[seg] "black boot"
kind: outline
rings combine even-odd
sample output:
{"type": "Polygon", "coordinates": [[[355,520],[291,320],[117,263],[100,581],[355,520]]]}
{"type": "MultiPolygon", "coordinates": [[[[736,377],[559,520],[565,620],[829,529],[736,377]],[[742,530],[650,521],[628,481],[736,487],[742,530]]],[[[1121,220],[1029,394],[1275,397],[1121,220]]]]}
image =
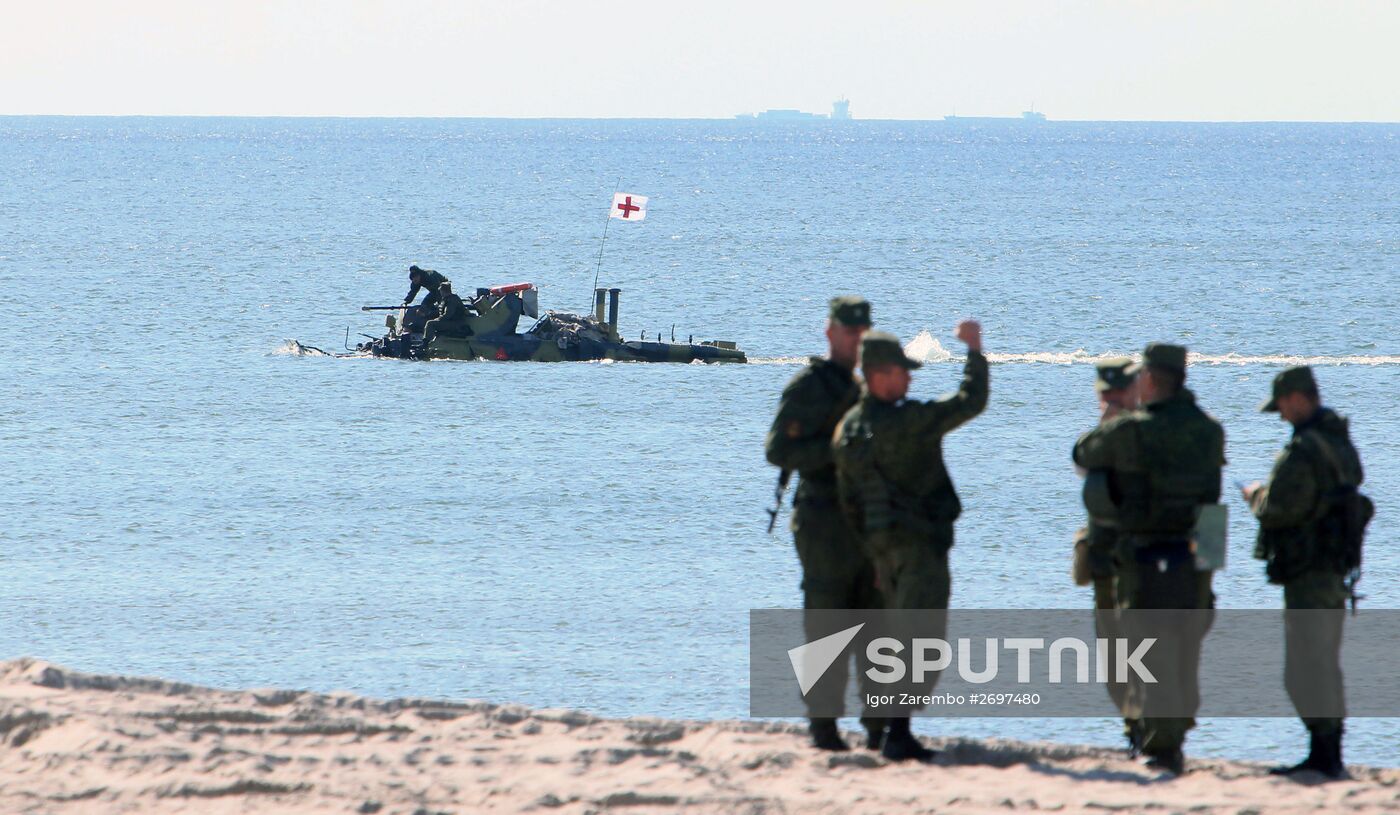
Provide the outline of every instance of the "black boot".
{"type": "Polygon", "coordinates": [[[1345,768],[1341,757],[1342,731],[1338,730],[1322,734],[1310,730],[1310,747],[1308,756],[1297,765],[1274,767],[1269,772],[1275,775],[1291,775],[1312,770],[1334,780],[1345,776],[1345,768]]]}
{"type": "Polygon", "coordinates": [[[1184,755],[1180,748],[1148,753],[1143,765],[1148,768],[1169,773],[1174,776],[1180,776],[1185,772],[1184,765],[1184,755]]]}
{"type": "Polygon", "coordinates": [[[1124,719],[1124,731],[1125,737],[1128,743],[1127,750],[1129,759],[1137,759],[1142,753],[1143,731],[1140,721],[1136,719],[1124,719]]]}
{"type": "Polygon", "coordinates": [[[1340,729],[1320,737],[1321,743],[1321,751],[1319,771],[1331,779],[1339,779],[1346,776],[1346,770],[1342,758],[1342,732],[1340,729]]]}
{"type": "Polygon", "coordinates": [[[839,752],[847,751],[851,749],[841,736],[835,719],[825,718],[821,719],[812,719],[809,724],[812,745],[818,749],[839,752]]]}
{"type": "Polygon", "coordinates": [[[894,761],[914,760],[923,763],[930,763],[936,754],[933,750],[923,746],[911,732],[909,717],[888,719],[888,729],[880,752],[884,758],[894,761]]]}
{"type": "Polygon", "coordinates": [[[1288,775],[1317,769],[1320,762],[1319,738],[1317,734],[1310,731],[1310,747],[1308,755],[1303,761],[1293,765],[1283,765],[1272,768],[1269,772],[1273,775],[1288,775]]]}
{"type": "Polygon", "coordinates": [[[887,724],[887,720],[883,718],[867,717],[861,717],[861,723],[867,732],[866,749],[876,751],[881,749],[884,741],[887,724]]]}

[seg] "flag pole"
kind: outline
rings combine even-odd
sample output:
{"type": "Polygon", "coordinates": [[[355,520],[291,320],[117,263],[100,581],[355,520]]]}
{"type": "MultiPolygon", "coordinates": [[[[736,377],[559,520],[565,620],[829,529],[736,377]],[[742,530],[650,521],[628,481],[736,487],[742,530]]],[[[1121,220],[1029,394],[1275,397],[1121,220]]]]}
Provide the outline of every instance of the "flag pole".
{"type": "Polygon", "coordinates": [[[606,219],[599,250],[593,287],[590,291],[588,304],[590,309],[592,308],[594,294],[596,291],[601,269],[601,263],[603,255],[608,228],[612,219],[612,204],[620,188],[621,179],[619,178],[612,197],[609,202],[608,214],[606,219]]]}

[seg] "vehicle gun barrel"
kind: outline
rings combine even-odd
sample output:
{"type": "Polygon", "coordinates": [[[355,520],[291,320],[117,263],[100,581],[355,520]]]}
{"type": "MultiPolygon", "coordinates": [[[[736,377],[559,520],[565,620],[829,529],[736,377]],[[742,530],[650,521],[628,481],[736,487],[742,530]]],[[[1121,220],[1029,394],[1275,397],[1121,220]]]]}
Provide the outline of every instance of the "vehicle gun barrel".
{"type": "Polygon", "coordinates": [[[364,311],[397,310],[407,307],[406,303],[401,305],[385,306],[362,306],[360,310],[364,311]]]}

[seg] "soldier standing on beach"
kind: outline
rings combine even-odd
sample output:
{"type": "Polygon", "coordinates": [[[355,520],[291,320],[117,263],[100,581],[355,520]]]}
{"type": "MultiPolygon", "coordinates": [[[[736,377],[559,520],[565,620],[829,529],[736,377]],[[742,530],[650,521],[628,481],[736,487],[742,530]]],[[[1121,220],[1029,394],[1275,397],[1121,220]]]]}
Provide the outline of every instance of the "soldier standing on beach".
{"type": "MultiPolygon", "coordinates": [[[[859,401],[842,419],[833,440],[841,508],[875,565],[877,580],[887,609],[947,609],[951,585],[947,554],[953,543],[953,524],[962,508],[943,461],[942,438],[983,411],[988,401],[989,375],[978,322],[968,320],[957,325],[957,337],[967,345],[968,355],[959,392],[949,397],[925,402],[905,399],[913,371],[922,364],[908,357],[893,334],[871,331],[861,342],[861,369],[867,386],[859,401]]],[[[881,754],[892,760],[930,760],[934,754],[913,736],[907,714],[890,718],[881,754]]],[[[947,620],[933,623],[940,630],[921,632],[939,637],[947,620]]],[[[920,692],[927,693],[938,676],[934,676],[920,692]]]]}
{"type": "MultiPolygon", "coordinates": [[[[1109,470],[1097,470],[1086,474],[1083,496],[1089,518],[1086,526],[1077,532],[1075,544],[1075,582],[1080,585],[1093,584],[1096,636],[1109,642],[1108,664],[1115,664],[1114,645],[1122,634],[1117,619],[1117,560],[1118,535],[1116,513],[1112,498],[1114,491],[1109,470]]],[[[1125,357],[1102,360],[1096,366],[1095,390],[1097,394],[1101,425],[1137,406],[1134,377],[1127,372],[1133,360],[1125,357]]],[[[1106,687],[1117,710],[1124,711],[1126,684],[1110,680],[1106,687]]],[[[1124,718],[1124,732],[1131,752],[1136,753],[1136,719],[1124,718]]]]}
{"type": "MultiPolygon", "coordinates": [[[[872,566],[839,510],[831,439],[839,419],[858,399],[862,388],[854,373],[861,338],[871,326],[870,304],[861,297],[845,296],[831,300],[827,325],[828,356],[815,358],[786,385],[765,444],[766,459],[783,470],[783,481],[794,470],[799,476],[792,512],[791,527],[803,574],[802,587],[805,609],[867,609],[880,607],[872,566]]],[[[822,712],[810,718],[811,743],[820,750],[849,750],[831,713],[842,708],[848,677],[849,658],[837,660],[807,696],[809,709],[822,712]]],[[[866,715],[861,721],[868,731],[868,747],[879,748],[885,721],[866,715]]],[[[809,640],[835,633],[823,629],[814,617],[807,620],[809,640]]],[[[858,649],[858,669],[864,650],[858,649]]],[[[865,684],[864,670],[857,677],[865,684]]]]}
{"type": "Polygon", "coordinates": [[[1346,583],[1347,573],[1359,566],[1360,534],[1370,516],[1369,501],[1355,493],[1364,476],[1359,456],[1350,439],[1347,420],[1323,405],[1310,367],[1294,367],[1279,373],[1272,382],[1272,397],[1260,410],[1275,413],[1293,426],[1292,438],[1277,458],[1267,484],[1250,484],[1241,489],[1261,527],[1254,556],[1267,562],[1268,581],[1282,586],[1285,604],[1285,686],[1310,735],[1310,751],[1304,762],[1272,770],[1276,774],[1291,774],[1312,769],[1334,779],[1343,776],[1342,739],[1345,708],[1340,656],[1345,604],[1352,592],[1346,583]],[[1351,501],[1364,500],[1363,519],[1347,519],[1351,501]]]}
{"type": "Polygon", "coordinates": [[[1140,408],[1120,415],[1082,436],[1072,452],[1075,463],[1089,471],[1106,470],[1117,490],[1116,512],[1119,534],[1117,603],[1120,610],[1140,613],[1124,621],[1137,630],[1145,618],[1163,618],[1168,633],[1149,652],[1144,662],[1157,684],[1131,683],[1124,717],[1141,719],[1137,745],[1147,757],[1147,765],[1179,776],[1184,770],[1183,744],[1199,704],[1198,671],[1201,644],[1209,624],[1209,614],[1141,615],[1140,610],[1174,609],[1201,610],[1213,608],[1208,572],[1198,572],[1190,541],[1201,506],[1219,502],[1224,454],[1224,428],[1197,406],[1193,393],[1185,387],[1187,350],[1180,346],[1152,342],[1145,347],[1142,365],[1127,369],[1136,375],[1140,408]],[[1170,715],[1151,715],[1158,710],[1170,715]]]}

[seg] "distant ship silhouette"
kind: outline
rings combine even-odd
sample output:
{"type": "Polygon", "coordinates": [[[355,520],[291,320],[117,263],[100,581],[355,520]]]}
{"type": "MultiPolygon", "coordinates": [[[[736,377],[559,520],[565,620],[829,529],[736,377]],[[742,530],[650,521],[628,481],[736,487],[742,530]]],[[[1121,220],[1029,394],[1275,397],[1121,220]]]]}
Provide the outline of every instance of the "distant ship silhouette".
{"type": "Polygon", "coordinates": [[[1033,105],[1031,110],[1023,111],[1019,117],[1003,116],[971,116],[945,115],[944,120],[949,122],[966,123],[1001,122],[1014,121],[1036,123],[1047,122],[1045,113],[1035,112],[1033,105]]]}
{"type": "Polygon", "coordinates": [[[754,114],[750,113],[738,114],[734,118],[744,120],[783,121],[827,120],[850,120],[849,105],[849,100],[843,98],[833,102],[831,114],[823,114],[806,112],[795,109],[770,109],[754,114]]]}

